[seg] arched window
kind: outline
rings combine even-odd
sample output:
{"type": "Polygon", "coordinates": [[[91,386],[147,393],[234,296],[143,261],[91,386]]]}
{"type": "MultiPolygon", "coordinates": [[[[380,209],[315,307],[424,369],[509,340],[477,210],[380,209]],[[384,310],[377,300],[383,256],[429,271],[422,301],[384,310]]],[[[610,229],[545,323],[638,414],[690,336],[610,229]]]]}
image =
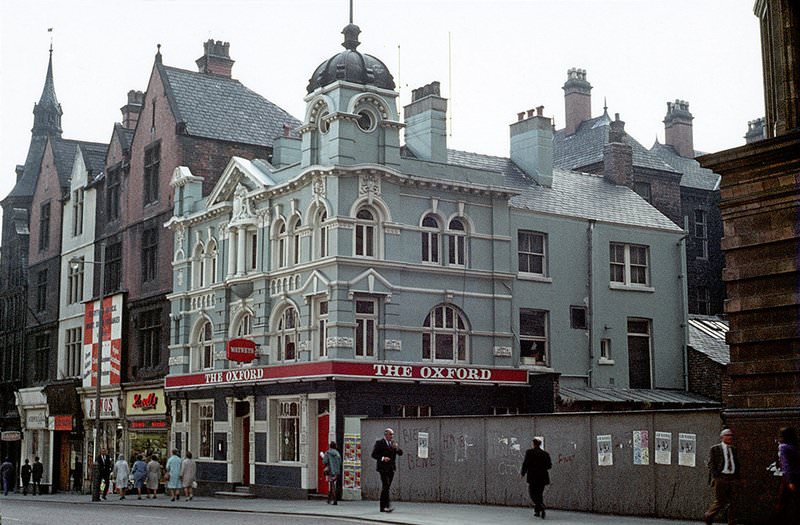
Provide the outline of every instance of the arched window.
{"type": "Polygon", "coordinates": [[[467,326],[462,313],[454,307],[445,305],[438,305],[426,317],[423,325],[424,329],[422,337],[422,356],[424,360],[458,362],[466,361],[468,353],[468,340],[467,326]]]}
{"type": "Polygon", "coordinates": [[[216,241],[212,239],[209,242],[206,248],[206,255],[207,259],[206,270],[208,276],[206,280],[207,283],[212,284],[217,283],[218,254],[216,241]]]}
{"type": "Polygon", "coordinates": [[[278,321],[277,331],[276,331],[278,355],[277,357],[278,361],[293,361],[297,359],[297,344],[299,324],[297,313],[293,307],[287,307],[284,311],[278,321]]]}
{"type": "Polygon", "coordinates": [[[448,245],[448,264],[453,265],[464,266],[466,254],[466,234],[465,221],[460,218],[453,218],[448,225],[447,241],[448,245]]]}
{"type": "Polygon", "coordinates": [[[356,214],[355,237],[355,256],[371,257],[375,256],[376,249],[375,245],[376,241],[376,217],[375,212],[370,209],[365,207],[360,209],[356,214]]]}
{"type": "Polygon", "coordinates": [[[243,337],[248,336],[252,334],[253,316],[249,313],[241,316],[237,325],[236,332],[235,330],[236,337],[243,337]]]}
{"type": "Polygon", "coordinates": [[[317,256],[320,258],[327,257],[329,253],[329,226],[324,223],[328,220],[327,211],[323,208],[317,216],[315,229],[316,235],[315,243],[317,256]]]}
{"type": "Polygon", "coordinates": [[[421,247],[422,252],[421,255],[423,262],[439,263],[439,230],[440,228],[438,220],[431,214],[425,216],[422,222],[421,247]]]}
{"type": "Polygon", "coordinates": [[[292,229],[292,263],[295,265],[299,264],[301,259],[301,240],[299,230],[301,227],[301,221],[299,217],[293,222],[292,229]]]}
{"type": "Polygon", "coordinates": [[[192,272],[191,289],[202,289],[205,285],[205,258],[202,244],[197,244],[193,252],[192,259],[192,272]]]}
{"type": "Polygon", "coordinates": [[[214,369],[214,350],[212,325],[210,321],[205,321],[198,332],[198,337],[196,349],[198,357],[198,368],[202,370],[214,369]]]}
{"type": "Polygon", "coordinates": [[[276,241],[276,267],[281,268],[287,266],[288,262],[287,253],[287,232],[286,223],[282,220],[280,220],[275,229],[276,235],[275,243],[276,241]]]}

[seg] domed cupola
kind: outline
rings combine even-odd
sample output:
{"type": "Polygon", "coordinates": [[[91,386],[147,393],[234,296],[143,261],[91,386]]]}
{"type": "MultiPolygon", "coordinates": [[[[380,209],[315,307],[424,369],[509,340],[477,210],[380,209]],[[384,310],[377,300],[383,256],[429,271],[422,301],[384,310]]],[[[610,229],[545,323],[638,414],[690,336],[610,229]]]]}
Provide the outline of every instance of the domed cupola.
{"type": "Polygon", "coordinates": [[[316,69],[310,79],[306,92],[311,93],[320,88],[339,80],[391,90],[395,89],[394,79],[388,69],[382,61],[370,55],[356,51],[359,45],[358,36],[361,32],[359,27],[351,22],[342,31],[345,37],[342,46],[346,49],[320,64],[316,69]]]}

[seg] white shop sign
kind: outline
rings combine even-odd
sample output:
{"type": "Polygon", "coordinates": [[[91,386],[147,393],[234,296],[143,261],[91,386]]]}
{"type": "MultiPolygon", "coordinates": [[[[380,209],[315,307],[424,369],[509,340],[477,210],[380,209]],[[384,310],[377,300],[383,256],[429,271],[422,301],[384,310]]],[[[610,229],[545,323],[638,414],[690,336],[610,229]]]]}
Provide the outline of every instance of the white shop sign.
{"type": "MultiPolygon", "coordinates": [[[[119,402],[117,397],[101,397],[100,403],[101,407],[100,414],[100,419],[117,419],[120,417],[119,402]]],[[[95,398],[88,398],[84,400],[84,412],[87,419],[92,419],[96,418],[94,409],[95,405],[95,398]]]]}
{"type": "Polygon", "coordinates": [[[48,428],[48,420],[45,409],[31,409],[26,412],[26,429],[31,430],[43,430],[48,428]]]}

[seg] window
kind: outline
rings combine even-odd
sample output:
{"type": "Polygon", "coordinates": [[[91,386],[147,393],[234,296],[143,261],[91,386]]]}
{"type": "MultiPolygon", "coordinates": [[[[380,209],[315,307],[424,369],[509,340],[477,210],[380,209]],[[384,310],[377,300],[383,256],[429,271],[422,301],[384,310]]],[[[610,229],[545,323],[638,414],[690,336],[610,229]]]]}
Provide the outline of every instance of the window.
{"type": "Polygon", "coordinates": [[[246,233],[247,249],[247,271],[255,271],[257,267],[258,243],[258,239],[257,232],[249,229],[246,233]]]}
{"type": "Polygon", "coordinates": [[[547,366],[547,312],[542,310],[535,310],[522,308],[519,315],[520,335],[520,354],[523,364],[530,364],[547,366]]]}
{"type": "Polygon", "coordinates": [[[359,128],[366,132],[369,132],[375,129],[376,124],[377,120],[375,116],[371,111],[365,109],[361,109],[357,114],[357,121],[359,128]]]}
{"type": "Polygon", "coordinates": [[[109,170],[106,181],[106,212],[108,220],[115,220],[119,218],[120,214],[120,193],[121,177],[119,168],[109,170]]]}
{"type": "Polygon", "coordinates": [[[192,258],[192,272],[191,289],[202,289],[205,285],[205,258],[202,244],[197,244],[195,247],[192,258]]]}
{"type": "Polygon", "coordinates": [[[375,349],[377,336],[376,332],[377,326],[377,301],[370,299],[356,301],[355,357],[375,357],[375,349]]]}
{"type": "Polygon", "coordinates": [[[39,251],[45,250],[49,247],[50,227],[50,223],[51,207],[49,202],[45,202],[40,207],[39,230],[39,251]]]}
{"type": "Polygon", "coordinates": [[[399,417],[403,418],[418,417],[431,417],[432,414],[431,407],[426,405],[383,405],[382,412],[382,417],[399,417]]]}
{"type": "Polygon", "coordinates": [[[38,272],[37,277],[36,300],[36,311],[41,312],[45,311],[47,306],[47,283],[48,279],[47,268],[38,272]]]}
{"type": "Polygon", "coordinates": [[[217,276],[217,260],[218,254],[216,242],[212,239],[210,240],[206,249],[206,255],[208,259],[207,263],[204,270],[208,273],[208,277],[205,281],[212,284],[216,282],[217,276]]]}
{"type": "Polygon", "coordinates": [[[318,345],[318,349],[319,357],[328,357],[326,341],[327,339],[328,305],[328,300],[319,300],[317,308],[318,345]]]}
{"type": "Polygon", "coordinates": [[[72,236],[74,237],[83,234],[83,220],[84,198],[84,190],[80,188],[73,191],[72,198],[72,236]]]}
{"type": "Polygon", "coordinates": [[[570,320],[571,328],[576,329],[580,329],[584,330],[587,329],[587,311],[586,307],[580,306],[570,306],[570,320]]]}
{"type": "Polygon", "coordinates": [[[694,212],[694,234],[696,246],[696,258],[703,259],[708,259],[708,253],[707,222],[707,213],[703,210],[697,208],[694,212]]]}
{"type": "Polygon", "coordinates": [[[82,371],[82,327],[66,329],[65,340],[65,358],[64,369],[65,377],[75,377],[81,375],[82,371]]]}
{"type": "Polygon", "coordinates": [[[690,313],[694,313],[704,315],[710,315],[710,294],[708,288],[703,286],[698,286],[690,290],[693,300],[690,304],[690,313]]]}
{"type": "Polygon", "coordinates": [[[139,342],[140,368],[150,369],[158,367],[160,360],[160,345],[162,326],[162,310],[159,308],[141,312],[139,318],[139,342]]]}
{"type": "Polygon", "coordinates": [[[649,282],[648,259],[648,247],[639,245],[611,243],[610,248],[610,266],[611,282],[621,283],[625,285],[640,286],[647,286],[649,282]]]}
{"type": "Polygon", "coordinates": [[[122,268],[122,242],[117,242],[107,246],[105,253],[106,258],[105,293],[107,294],[113,291],[119,290],[121,286],[122,268]]]}
{"type": "Polygon", "coordinates": [[[297,312],[292,306],[285,309],[278,322],[277,335],[278,361],[294,361],[297,357],[297,353],[296,348],[298,335],[297,331],[299,327],[297,312]]]}
{"type": "Polygon", "coordinates": [[[546,274],[546,235],[542,233],[520,230],[518,233],[518,272],[529,273],[545,276],[546,274]]]}
{"type": "Polygon", "coordinates": [[[324,224],[327,220],[327,212],[323,209],[318,216],[317,225],[317,239],[316,243],[318,257],[322,258],[328,256],[329,252],[329,227],[324,224]]]}
{"type": "Polygon", "coordinates": [[[142,236],[142,266],[141,270],[142,276],[142,282],[148,282],[156,279],[158,262],[157,260],[158,242],[158,232],[156,228],[144,229],[142,236]]]}
{"type": "Polygon", "coordinates": [[[422,345],[422,358],[425,360],[458,362],[467,360],[467,328],[465,320],[461,312],[453,306],[439,305],[432,310],[426,317],[423,324],[422,345]]]}
{"type": "Polygon", "coordinates": [[[363,207],[356,215],[355,236],[355,252],[356,256],[375,257],[375,240],[376,222],[374,212],[363,207]]]}
{"type": "Polygon", "coordinates": [[[145,150],[144,157],[144,189],[143,201],[145,205],[150,204],[158,200],[159,180],[160,148],[160,144],[155,144],[145,150]]]}
{"type": "Polygon", "coordinates": [[[423,230],[421,235],[422,261],[426,262],[435,263],[439,263],[439,223],[433,215],[427,215],[422,222],[422,226],[423,230]]]}
{"type": "Polygon", "coordinates": [[[629,364],[629,387],[647,389],[651,388],[651,371],[650,354],[651,350],[650,325],[650,321],[646,319],[628,318],[627,323],[627,332],[629,364]]]}
{"type": "Polygon", "coordinates": [[[203,404],[198,406],[198,418],[199,422],[198,429],[199,444],[198,449],[198,457],[203,458],[213,458],[213,452],[212,446],[213,440],[213,403],[203,404]]]}
{"type": "Polygon", "coordinates": [[[301,239],[299,231],[301,227],[301,222],[299,218],[292,224],[292,263],[295,265],[299,264],[301,260],[301,239]]]}
{"type": "Polygon", "coordinates": [[[600,360],[610,361],[612,359],[611,346],[611,339],[603,338],[600,342],[600,360]]]}
{"type": "Polygon", "coordinates": [[[643,199],[649,203],[652,203],[651,184],[646,182],[635,181],[633,187],[634,192],[641,196],[643,199]]]}
{"type": "Polygon", "coordinates": [[[277,234],[276,245],[276,258],[277,256],[276,265],[279,268],[286,267],[288,263],[287,252],[287,231],[286,224],[282,219],[276,227],[277,234]]]}
{"type": "Polygon", "coordinates": [[[205,321],[199,332],[197,348],[199,352],[199,368],[203,370],[214,369],[214,356],[213,333],[211,321],[205,321]]]}
{"type": "Polygon", "coordinates": [[[253,318],[251,314],[247,313],[242,316],[239,321],[235,332],[237,337],[243,337],[248,336],[252,334],[253,318]]]}
{"type": "Polygon", "coordinates": [[[290,461],[294,462],[299,461],[299,403],[294,401],[280,401],[279,406],[278,420],[280,441],[279,444],[279,461],[290,461]]]}
{"type": "Polygon", "coordinates": [[[72,264],[68,264],[68,281],[67,300],[68,304],[74,304],[83,301],[84,274],[85,268],[82,257],[74,269],[72,264]]]}
{"type": "Polygon", "coordinates": [[[48,379],[48,372],[49,368],[48,364],[49,352],[50,348],[49,347],[50,338],[48,333],[43,334],[36,334],[34,340],[34,369],[33,373],[35,381],[40,382],[48,379]]]}
{"type": "Polygon", "coordinates": [[[465,249],[466,231],[463,220],[456,218],[451,220],[448,226],[448,233],[447,237],[448,243],[448,264],[455,265],[461,266],[465,265],[465,249]]]}

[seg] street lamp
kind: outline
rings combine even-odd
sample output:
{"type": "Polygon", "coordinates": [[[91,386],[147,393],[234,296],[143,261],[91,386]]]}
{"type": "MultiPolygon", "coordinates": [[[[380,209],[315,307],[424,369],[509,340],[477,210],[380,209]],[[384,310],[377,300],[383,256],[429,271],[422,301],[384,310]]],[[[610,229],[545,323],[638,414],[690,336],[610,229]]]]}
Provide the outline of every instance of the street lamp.
{"type": "MultiPolygon", "coordinates": [[[[101,399],[102,360],[103,340],[103,305],[105,293],[104,287],[105,267],[105,242],[100,242],[100,262],[94,261],[89,263],[99,265],[100,271],[100,304],[98,324],[97,328],[98,334],[98,349],[95,360],[96,374],[95,404],[94,443],[92,477],[92,501],[100,501],[100,467],[97,460],[98,456],[98,444],[101,434],[101,417],[100,413],[101,399]]],[[[73,271],[82,267],[87,261],[80,257],[76,256],[70,259],[69,263],[70,267],[73,271]]]]}

